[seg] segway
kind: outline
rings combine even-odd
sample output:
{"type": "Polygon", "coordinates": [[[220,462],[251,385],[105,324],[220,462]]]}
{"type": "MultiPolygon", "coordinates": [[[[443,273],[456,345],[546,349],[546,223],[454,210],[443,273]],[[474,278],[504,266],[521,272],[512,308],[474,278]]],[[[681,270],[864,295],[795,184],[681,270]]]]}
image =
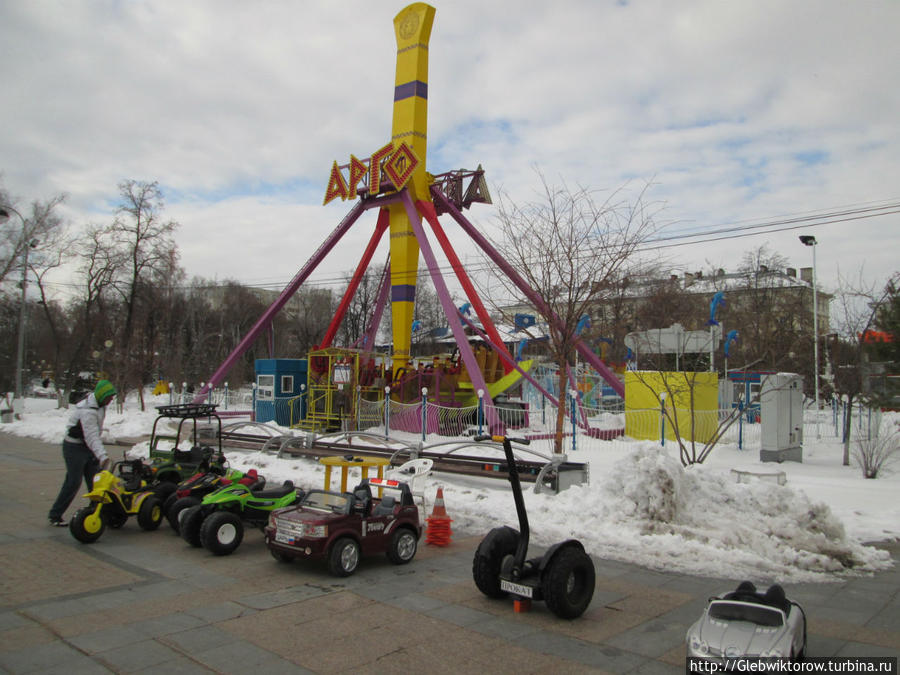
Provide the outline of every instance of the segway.
{"type": "Polygon", "coordinates": [[[593,562],[580,541],[569,539],[551,546],[542,556],[526,560],[530,531],[517,468],[511,446],[511,441],[526,445],[530,442],[526,439],[482,435],[474,437],[476,441],[492,440],[503,445],[508,468],[508,478],[511,485],[519,523],[519,531],[507,526],[492,529],[479,544],[473,560],[473,577],[477,588],[489,598],[503,598],[509,595],[522,599],[544,601],[552,612],[561,618],[573,619],[582,615],[590,604],[595,587],[595,570],[593,562]]]}

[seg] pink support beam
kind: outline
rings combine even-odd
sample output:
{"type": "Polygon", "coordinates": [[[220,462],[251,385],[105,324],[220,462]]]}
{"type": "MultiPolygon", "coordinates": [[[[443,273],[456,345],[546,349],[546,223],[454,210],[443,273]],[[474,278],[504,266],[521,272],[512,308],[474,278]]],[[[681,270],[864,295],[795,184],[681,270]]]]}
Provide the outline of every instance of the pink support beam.
{"type": "MultiPolygon", "coordinates": [[[[557,316],[538,294],[532,289],[490,243],[440,191],[432,187],[431,191],[433,199],[443,210],[451,215],[463,229],[482,249],[501,270],[526,296],[534,305],[539,312],[553,322],[558,330],[561,323],[557,316]]],[[[618,395],[624,398],[625,394],[624,385],[610,368],[605,364],[585,345],[581,339],[576,337],[575,346],[580,355],[602,376],[618,395]]]]}

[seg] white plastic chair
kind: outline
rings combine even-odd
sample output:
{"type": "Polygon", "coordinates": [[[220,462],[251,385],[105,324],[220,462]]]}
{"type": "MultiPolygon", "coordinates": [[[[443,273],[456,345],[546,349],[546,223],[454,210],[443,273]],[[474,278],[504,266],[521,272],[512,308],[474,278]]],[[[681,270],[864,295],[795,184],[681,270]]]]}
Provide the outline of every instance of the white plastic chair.
{"type": "Polygon", "coordinates": [[[431,473],[433,466],[433,459],[421,458],[408,461],[396,468],[390,469],[385,472],[385,478],[403,481],[409,484],[410,490],[414,498],[421,497],[423,511],[427,514],[425,500],[425,478],[431,473]]]}

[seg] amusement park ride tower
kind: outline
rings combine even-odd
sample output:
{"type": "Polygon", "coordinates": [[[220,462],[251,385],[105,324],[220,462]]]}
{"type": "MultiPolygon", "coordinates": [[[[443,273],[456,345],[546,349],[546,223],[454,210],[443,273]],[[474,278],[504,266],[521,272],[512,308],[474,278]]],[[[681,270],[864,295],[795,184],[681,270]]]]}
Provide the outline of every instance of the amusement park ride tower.
{"type": "MultiPolygon", "coordinates": [[[[459,361],[435,359],[429,367],[437,385],[430,394],[438,397],[449,385],[451,397],[456,405],[474,403],[478,392],[487,402],[523,378],[529,379],[530,362],[516,363],[505,345],[437,218],[448,213],[535,306],[541,314],[553,321],[552,311],[461,212],[473,203],[491,203],[483,171],[459,170],[433,176],[426,171],[428,79],[428,46],[435,13],[434,7],[417,2],[401,10],[394,19],[397,53],[391,141],[362,161],[351,154],[348,165],[333,163],[323,203],[337,199],[356,201],[351,210],[201,389],[195,400],[203,400],[208,390],[221,382],[236,361],[271,324],[274,317],[354,223],[368,209],[378,209],[376,227],[318,350],[310,352],[310,393],[314,383],[332,386],[336,366],[329,350],[361,280],[386,229],[390,234],[390,276],[383,281],[379,298],[357,355],[350,359],[342,358],[342,368],[350,364],[357,387],[370,381],[375,362],[371,357],[377,329],[389,294],[391,303],[393,348],[391,365],[380,368],[376,380],[390,384],[392,397],[403,397],[401,382],[416,367],[409,361],[419,256],[423,258],[458,348],[459,361]],[[482,327],[478,329],[454,304],[422,223],[428,222],[482,327]],[[478,333],[490,350],[473,351],[463,323],[478,333]]],[[[622,395],[625,391],[618,377],[584,344],[577,346],[583,357],[622,395]]]]}

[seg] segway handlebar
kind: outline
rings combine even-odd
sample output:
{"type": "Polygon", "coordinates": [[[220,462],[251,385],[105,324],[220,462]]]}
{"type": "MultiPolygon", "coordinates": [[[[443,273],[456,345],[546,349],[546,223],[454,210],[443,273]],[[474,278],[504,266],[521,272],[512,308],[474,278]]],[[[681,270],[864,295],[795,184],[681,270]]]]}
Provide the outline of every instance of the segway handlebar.
{"type": "Polygon", "coordinates": [[[530,445],[530,440],[526,438],[521,438],[498,435],[487,435],[483,434],[474,436],[474,440],[478,442],[489,440],[502,444],[505,441],[526,445],[530,445]]]}

